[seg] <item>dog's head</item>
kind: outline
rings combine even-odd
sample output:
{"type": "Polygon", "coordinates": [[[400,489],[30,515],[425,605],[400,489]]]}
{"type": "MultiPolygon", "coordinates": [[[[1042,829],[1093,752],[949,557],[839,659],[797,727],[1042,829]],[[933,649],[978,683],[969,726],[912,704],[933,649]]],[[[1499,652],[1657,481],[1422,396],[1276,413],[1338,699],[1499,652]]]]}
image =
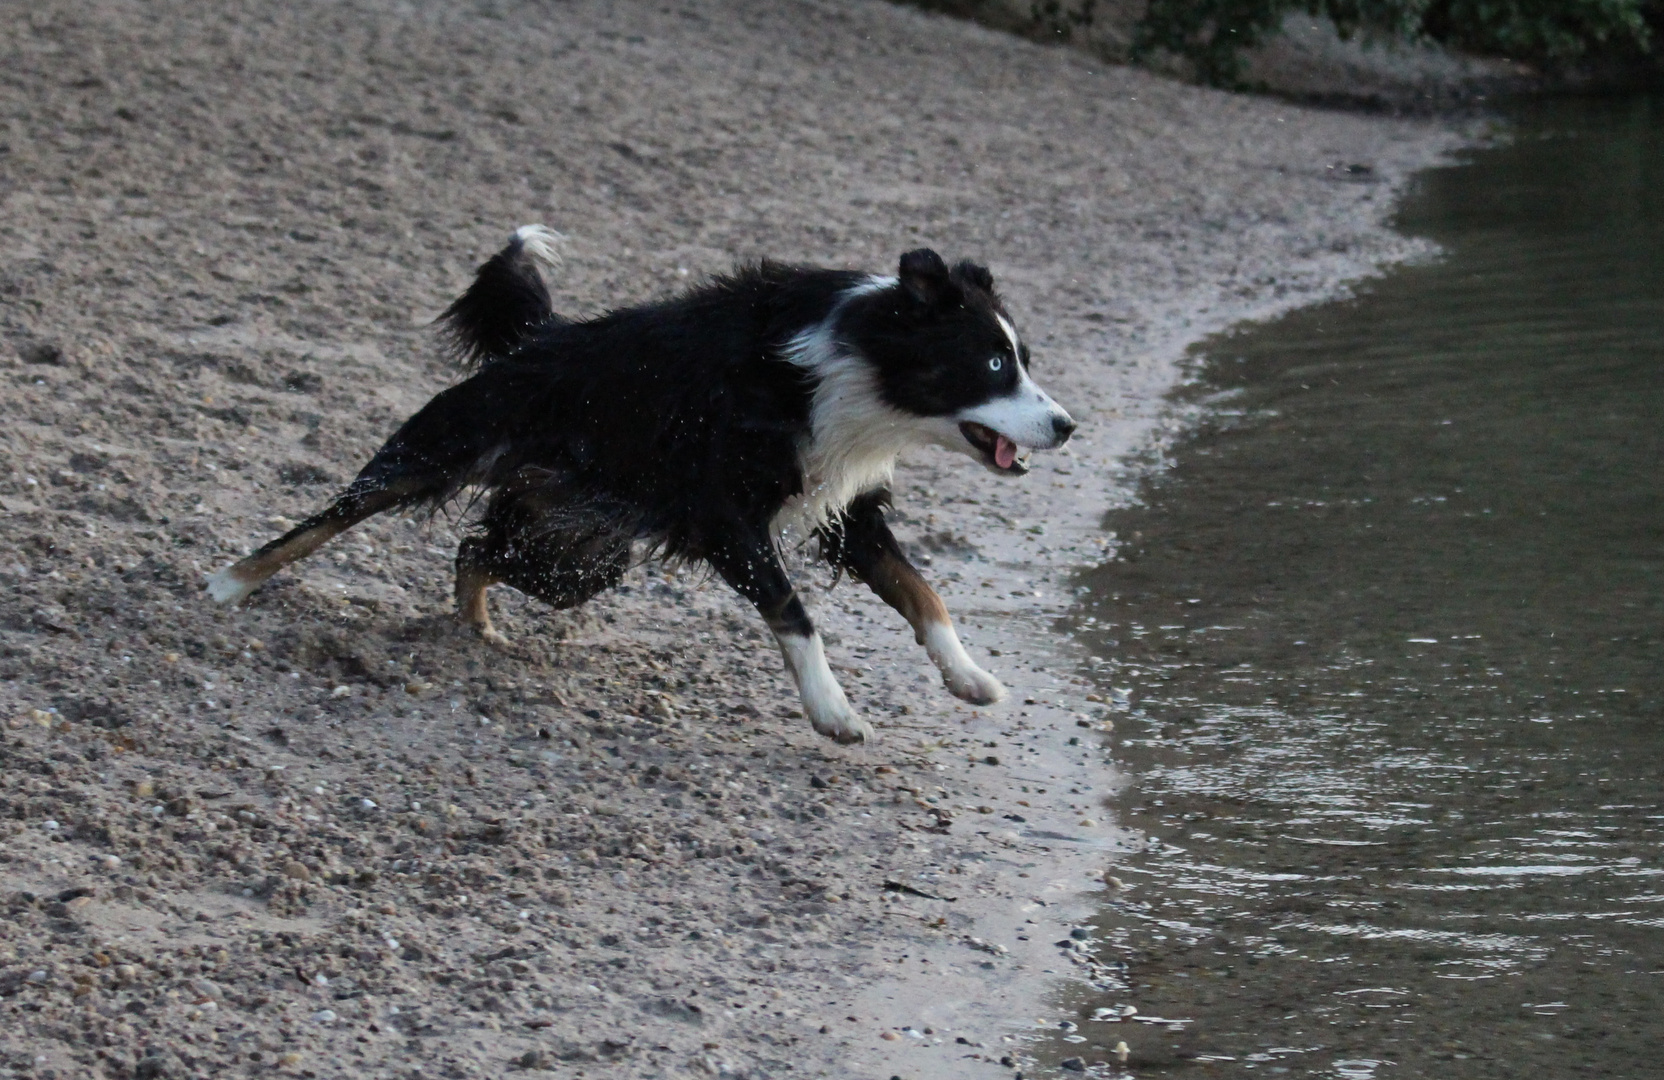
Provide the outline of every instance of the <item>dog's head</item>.
{"type": "Polygon", "coordinates": [[[1029,352],[994,290],[991,273],[982,266],[963,261],[950,269],[936,252],[922,248],[902,256],[895,283],[862,296],[840,328],[841,334],[877,372],[879,393],[888,407],[921,420],[931,440],[974,457],[995,472],[1015,475],[1025,473],[1029,450],[1057,448],[1067,441],[1077,424],[1029,376],[1029,352]]]}

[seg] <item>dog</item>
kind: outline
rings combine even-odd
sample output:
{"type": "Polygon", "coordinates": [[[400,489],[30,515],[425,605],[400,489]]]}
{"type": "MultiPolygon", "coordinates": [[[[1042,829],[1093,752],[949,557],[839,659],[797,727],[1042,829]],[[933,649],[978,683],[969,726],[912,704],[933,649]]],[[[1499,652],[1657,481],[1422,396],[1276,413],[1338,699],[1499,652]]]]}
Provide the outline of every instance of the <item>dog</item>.
{"type": "Polygon", "coordinates": [[[622,580],[637,541],[662,558],[704,562],[757,609],[775,636],[813,730],[844,744],[871,740],[874,729],[851,708],[827,661],[821,640],[781,561],[781,546],[814,538],[827,562],[865,583],[908,621],[953,695],[978,705],[998,701],[1005,688],[969,657],[940,598],[909,561],[884,521],[893,467],[902,451],[930,443],[961,452],[1003,477],[1023,474],[1030,450],[1061,447],[1077,424],[1030,376],[1030,356],[983,265],[949,265],[929,248],[904,253],[894,276],[761,262],[712,279],[675,298],[576,321],[554,313],[545,280],[557,267],[557,233],[531,224],[482,265],[469,289],[440,316],[440,326],[469,377],[441,392],[402,425],[331,505],[208,580],[206,589],[217,602],[240,603],[272,575],[366,518],[385,511],[442,504],[472,487],[485,507],[456,553],[455,594],[460,621],[501,645],[487,608],[487,587],[504,583],[560,609],[578,605],[622,580]]]}

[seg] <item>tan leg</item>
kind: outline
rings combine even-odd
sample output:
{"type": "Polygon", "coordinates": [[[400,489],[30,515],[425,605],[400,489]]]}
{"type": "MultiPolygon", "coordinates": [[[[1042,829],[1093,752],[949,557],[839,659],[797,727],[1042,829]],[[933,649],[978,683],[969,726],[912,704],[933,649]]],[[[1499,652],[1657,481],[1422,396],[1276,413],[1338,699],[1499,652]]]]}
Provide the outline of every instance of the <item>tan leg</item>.
{"type": "Polygon", "coordinates": [[[418,480],[404,480],[383,489],[357,493],[350,489],[325,510],[308,519],[247,557],[207,578],[206,587],[213,600],[223,603],[240,603],[282,568],[311,554],[324,544],[364,519],[400,504],[423,489],[418,480]]]}
{"type": "Polygon", "coordinates": [[[941,598],[912,565],[896,554],[884,551],[868,573],[866,582],[882,599],[905,617],[914,630],[916,638],[941,672],[946,686],[958,698],[976,704],[989,704],[1004,698],[1005,690],[998,680],[974,663],[964,649],[941,598]]]}
{"type": "Polygon", "coordinates": [[[458,620],[465,626],[471,628],[490,644],[501,647],[508,644],[507,638],[494,628],[490,616],[487,598],[487,589],[495,580],[483,569],[467,566],[458,568],[455,588],[458,620]]]}
{"type": "Polygon", "coordinates": [[[207,587],[211,598],[222,603],[240,603],[282,568],[307,556],[351,526],[354,521],[332,520],[295,532],[208,578],[207,587]]]}

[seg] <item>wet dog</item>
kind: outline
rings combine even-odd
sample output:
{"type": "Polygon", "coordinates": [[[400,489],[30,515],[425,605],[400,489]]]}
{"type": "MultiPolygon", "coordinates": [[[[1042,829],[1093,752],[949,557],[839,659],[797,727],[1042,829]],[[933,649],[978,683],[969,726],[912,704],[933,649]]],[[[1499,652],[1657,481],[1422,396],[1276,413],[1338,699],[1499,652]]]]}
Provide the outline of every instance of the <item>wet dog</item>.
{"type": "Polygon", "coordinates": [[[907,619],[954,695],[980,705],[1003,697],[1003,687],[966,654],[940,598],[907,559],[884,521],[892,469],[902,451],[925,443],[950,447],[1004,476],[1024,473],[1028,450],[1058,448],[1077,425],[1029,376],[1029,355],[985,268],[965,261],[951,267],[928,248],[904,254],[895,277],[764,263],[739,269],[670,300],[574,322],[553,312],[544,277],[554,267],[554,233],[528,225],[488,262],[440,322],[472,375],[441,393],[402,425],[331,505],[207,581],[214,600],[240,602],[275,573],[372,514],[440,503],[472,487],[485,506],[456,556],[456,596],[460,619],[496,643],[485,591],[502,582],[561,609],[574,606],[621,581],[637,540],[661,557],[703,561],[756,607],[775,635],[813,730],[844,743],[868,740],[873,729],[853,711],[827,663],[821,641],[781,562],[780,545],[814,536],[825,559],[864,582],[907,619]]]}

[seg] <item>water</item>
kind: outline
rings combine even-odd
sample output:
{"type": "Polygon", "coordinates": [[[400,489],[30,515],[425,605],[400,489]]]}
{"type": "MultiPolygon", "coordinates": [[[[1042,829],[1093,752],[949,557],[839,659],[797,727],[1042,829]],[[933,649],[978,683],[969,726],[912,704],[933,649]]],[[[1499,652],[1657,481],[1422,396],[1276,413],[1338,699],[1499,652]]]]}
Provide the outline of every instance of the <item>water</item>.
{"type": "Polygon", "coordinates": [[[1133,780],[1111,803],[1121,820],[1146,830],[1152,846],[1113,871],[1127,884],[1099,919],[1107,956],[1128,961],[1122,986],[1074,1003],[1081,1029],[1047,1054],[1107,1061],[1125,1039],[1136,1075],[1277,1075],[1349,1078],[1664,1077],[1664,497],[1664,99],[1547,105],[1521,118],[1517,141],[1425,176],[1402,209],[1401,228],[1438,240],[1447,257],[1385,278],[1366,295],[1210,343],[1187,399],[1201,419],[1145,493],[1144,505],[1111,516],[1120,557],[1083,576],[1092,591],[1073,628],[1097,655],[1092,671],[1106,696],[1131,691],[1117,719],[1116,755],[1133,780]],[[1091,1022],[1093,1009],[1116,1005],[1187,1023],[1091,1022]]]}

